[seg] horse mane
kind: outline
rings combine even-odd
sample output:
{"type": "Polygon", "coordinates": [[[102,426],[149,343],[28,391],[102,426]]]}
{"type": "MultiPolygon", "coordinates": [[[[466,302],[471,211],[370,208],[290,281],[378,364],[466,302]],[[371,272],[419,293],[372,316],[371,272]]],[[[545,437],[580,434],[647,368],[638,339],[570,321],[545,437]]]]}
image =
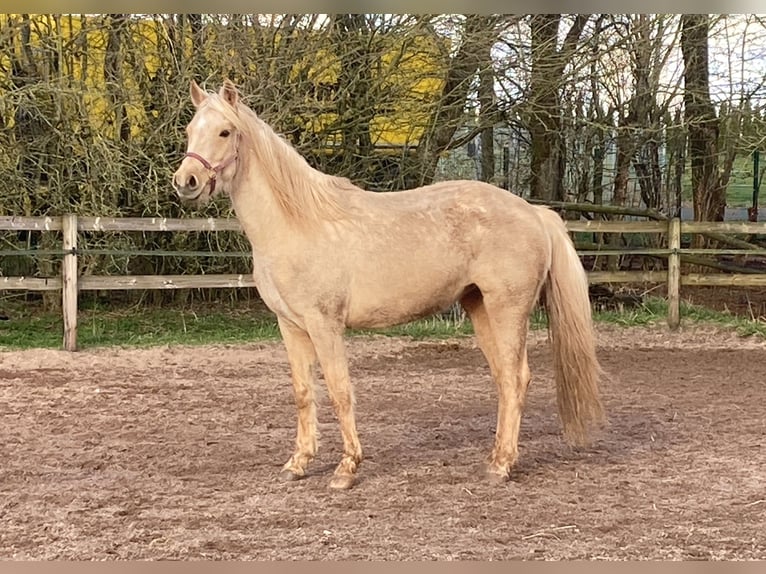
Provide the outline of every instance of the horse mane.
{"type": "Polygon", "coordinates": [[[254,157],[267,180],[275,199],[289,222],[304,226],[324,220],[336,220],[346,218],[352,214],[351,206],[343,195],[363,191],[347,178],[326,174],[312,167],[297,150],[265,122],[257,116],[255,112],[242,102],[237,102],[236,111],[217,94],[209,94],[208,102],[228,119],[241,133],[244,146],[254,157]]]}

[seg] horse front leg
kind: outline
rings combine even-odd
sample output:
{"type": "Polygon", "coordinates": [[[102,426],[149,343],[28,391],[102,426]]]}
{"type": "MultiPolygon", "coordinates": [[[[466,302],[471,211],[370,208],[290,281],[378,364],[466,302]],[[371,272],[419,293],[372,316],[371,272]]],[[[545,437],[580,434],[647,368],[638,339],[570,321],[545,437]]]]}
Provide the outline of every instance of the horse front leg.
{"type": "Polygon", "coordinates": [[[283,467],[280,476],[283,480],[290,481],[299,479],[305,476],[306,468],[317,452],[317,423],[315,393],[314,391],[316,355],[313,343],[306,332],[285,319],[279,318],[278,323],[287,352],[290,365],[295,401],[298,413],[298,419],[294,453],[283,467]]]}
{"type": "Polygon", "coordinates": [[[347,358],[343,337],[344,329],[342,325],[333,324],[329,325],[320,322],[320,324],[307,326],[324,374],[329,394],[339,421],[343,444],[343,456],[335,471],[329,487],[336,489],[349,489],[354,485],[358,469],[363,457],[362,449],[357,434],[354,409],[354,397],[349,375],[347,358]]]}

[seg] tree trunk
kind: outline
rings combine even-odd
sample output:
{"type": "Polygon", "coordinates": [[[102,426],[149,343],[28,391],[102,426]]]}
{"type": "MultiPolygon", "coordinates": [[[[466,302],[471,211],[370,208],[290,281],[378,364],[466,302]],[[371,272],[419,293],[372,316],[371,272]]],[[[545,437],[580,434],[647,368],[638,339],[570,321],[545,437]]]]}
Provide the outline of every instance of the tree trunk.
{"type": "Polygon", "coordinates": [[[439,157],[452,144],[455,133],[462,122],[467,98],[471,88],[471,83],[480,67],[481,55],[486,51],[486,47],[493,44],[497,37],[494,17],[474,14],[466,14],[461,45],[449,62],[441,97],[429,125],[418,147],[418,155],[421,166],[418,184],[423,185],[433,182],[439,157]]]}
{"type": "Polygon", "coordinates": [[[561,14],[540,14],[534,16],[531,21],[532,65],[530,80],[530,111],[529,128],[531,139],[531,169],[530,193],[532,198],[559,201],[565,199],[561,187],[563,175],[563,165],[560,150],[561,140],[560,131],[561,127],[558,80],[555,75],[557,54],[557,41],[561,14]]]}
{"type": "Polygon", "coordinates": [[[342,145],[340,161],[336,168],[338,172],[349,177],[363,187],[380,186],[380,182],[373,181],[374,174],[373,165],[374,154],[371,137],[370,129],[375,113],[372,72],[372,56],[370,52],[370,40],[371,32],[363,14],[340,14],[334,16],[332,25],[334,42],[341,61],[338,83],[338,94],[337,101],[342,137],[342,145]]]}
{"type": "Polygon", "coordinates": [[[633,67],[634,91],[631,103],[635,110],[635,116],[638,129],[635,138],[632,160],[643,202],[648,209],[660,209],[662,201],[661,178],[660,179],[658,143],[659,138],[658,113],[656,99],[656,87],[650,79],[654,72],[652,64],[652,55],[655,47],[651,35],[652,22],[647,14],[639,14],[634,22],[635,38],[633,51],[634,63],[633,67]]]}
{"type": "Polygon", "coordinates": [[[683,186],[682,184],[686,163],[687,132],[682,126],[680,110],[676,110],[673,121],[673,126],[679,126],[676,133],[669,139],[670,155],[670,161],[674,163],[672,174],[672,185],[669,183],[669,189],[673,189],[668,198],[668,213],[672,214],[676,217],[680,217],[681,213],[683,193],[683,186]]]}
{"type": "Polygon", "coordinates": [[[725,208],[725,188],[722,184],[718,167],[718,157],[719,123],[710,97],[708,59],[709,16],[701,14],[683,14],[682,18],[681,45],[684,63],[684,97],[685,119],[689,134],[689,151],[691,159],[691,176],[694,216],[695,220],[704,221],[723,221],[725,208]]]}
{"type": "Polygon", "coordinates": [[[491,55],[491,45],[487,45],[483,54],[481,66],[479,73],[479,89],[480,123],[485,124],[480,134],[481,150],[480,162],[481,170],[481,180],[485,182],[492,182],[495,177],[494,121],[494,79],[495,79],[491,55]]]}
{"type": "Polygon", "coordinates": [[[593,151],[593,169],[591,187],[593,195],[593,203],[599,205],[603,205],[603,184],[604,168],[606,141],[603,133],[600,129],[596,135],[596,142],[593,151]]]}
{"type": "Polygon", "coordinates": [[[630,131],[635,122],[635,113],[630,105],[627,115],[621,115],[619,119],[617,128],[616,149],[615,174],[613,184],[613,204],[624,207],[627,203],[627,188],[629,177],[629,170],[634,151],[634,145],[632,136],[630,131]]]}
{"type": "Polygon", "coordinates": [[[589,15],[577,15],[560,49],[557,44],[561,14],[535,14],[530,20],[532,60],[530,78],[530,93],[528,115],[528,127],[531,139],[530,189],[531,197],[548,201],[559,201],[564,199],[563,179],[565,170],[565,143],[561,133],[562,128],[560,98],[560,91],[564,69],[576,49],[589,15]]]}

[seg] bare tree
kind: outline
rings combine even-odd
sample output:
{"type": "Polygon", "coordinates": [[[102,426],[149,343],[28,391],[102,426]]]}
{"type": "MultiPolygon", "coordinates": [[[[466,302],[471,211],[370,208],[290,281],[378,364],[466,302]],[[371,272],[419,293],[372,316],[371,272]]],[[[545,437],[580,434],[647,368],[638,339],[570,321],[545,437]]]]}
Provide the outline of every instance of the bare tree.
{"type": "MultiPolygon", "coordinates": [[[[350,177],[365,188],[393,191],[456,175],[447,168],[467,142],[481,139],[480,178],[496,182],[497,142],[511,129],[511,137],[501,148],[511,167],[512,191],[547,200],[575,197],[596,203],[644,204],[676,210],[681,199],[686,158],[691,155],[693,194],[697,218],[721,218],[728,179],[743,176],[745,164],[734,159],[766,146],[766,111],[762,91],[766,77],[756,66],[766,53],[754,49],[766,39],[766,24],[757,14],[720,17],[627,14],[494,16],[478,15],[302,14],[92,15],[23,14],[0,17],[0,210],[33,215],[73,210],[83,214],[177,216],[188,211],[168,194],[168,180],[183,150],[183,128],[191,115],[187,83],[193,77],[211,89],[226,76],[237,82],[246,101],[321,170],[350,177]],[[719,56],[708,64],[708,49],[719,56]]],[[[242,271],[237,260],[82,258],[89,265],[152,272],[242,271]]],[[[241,249],[238,235],[174,235],[171,241],[196,249],[241,249]]],[[[113,235],[114,244],[163,247],[169,238],[113,235]]],[[[204,208],[208,215],[227,215],[229,204],[222,200],[204,208]]]]}
{"type": "Polygon", "coordinates": [[[491,182],[495,179],[495,140],[494,119],[496,110],[495,97],[495,76],[492,57],[492,45],[488,42],[482,47],[483,51],[480,55],[479,85],[478,89],[479,111],[483,126],[480,135],[481,148],[480,165],[480,177],[482,181],[491,182]]]}
{"type": "Polygon", "coordinates": [[[439,158],[443,152],[473,138],[477,132],[471,132],[456,141],[454,137],[459,127],[465,123],[465,109],[479,70],[482,66],[482,54],[486,54],[497,39],[499,19],[498,17],[469,14],[464,16],[460,44],[453,56],[447,58],[446,72],[442,90],[426,133],[418,148],[422,171],[419,184],[429,183],[433,180],[439,158]]]}
{"type": "Polygon", "coordinates": [[[719,152],[718,145],[720,126],[710,97],[708,51],[708,38],[710,26],[709,16],[700,14],[683,14],[682,19],[681,46],[684,62],[684,73],[685,89],[684,94],[685,120],[688,127],[691,168],[692,194],[695,220],[716,221],[723,221],[726,202],[725,197],[725,182],[722,181],[718,163],[719,152]]]}
{"type": "Polygon", "coordinates": [[[562,14],[536,14],[530,18],[532,63],[529,90],[528,127],[531,139],[531,177],[530,188],[532,197],[547,200],[561,200],[565,197],[563,182],[565,154],[563,148],[560,91],[565,67],[579,45],[580,39],[590,16],[585,14],[577,14],[565,37],[562,46],[558,46],[562,14]]]}

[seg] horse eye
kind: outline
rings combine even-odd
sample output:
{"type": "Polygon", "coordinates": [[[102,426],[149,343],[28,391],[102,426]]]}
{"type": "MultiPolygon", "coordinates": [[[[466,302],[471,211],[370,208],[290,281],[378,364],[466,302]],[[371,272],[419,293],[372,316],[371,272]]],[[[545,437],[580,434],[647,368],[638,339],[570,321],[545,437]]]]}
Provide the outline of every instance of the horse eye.
{"type": "Polygon", "coordinates": [[[228,137],[230,135],[230,131],[228,130],[222,130],[219,135],[224,138],[228,137]]]}

